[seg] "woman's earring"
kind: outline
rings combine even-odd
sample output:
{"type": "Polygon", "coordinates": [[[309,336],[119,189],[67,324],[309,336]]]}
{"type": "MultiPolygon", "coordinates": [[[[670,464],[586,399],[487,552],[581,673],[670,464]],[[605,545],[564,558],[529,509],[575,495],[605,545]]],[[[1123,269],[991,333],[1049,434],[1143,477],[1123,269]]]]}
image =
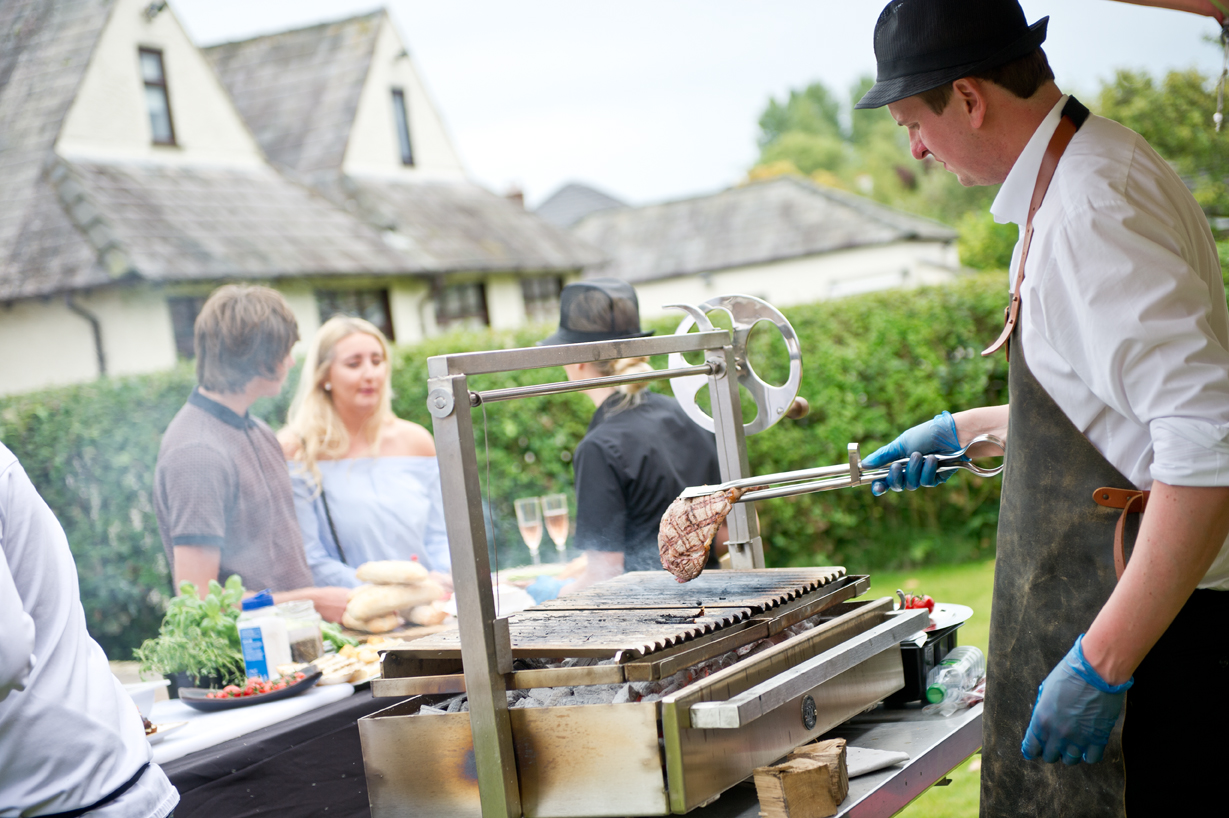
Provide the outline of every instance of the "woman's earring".
{"type": "Polygon", "coordinates": [[[325,391],[331,391],[331,383],[324,383],[323,387],[325,391]]]}

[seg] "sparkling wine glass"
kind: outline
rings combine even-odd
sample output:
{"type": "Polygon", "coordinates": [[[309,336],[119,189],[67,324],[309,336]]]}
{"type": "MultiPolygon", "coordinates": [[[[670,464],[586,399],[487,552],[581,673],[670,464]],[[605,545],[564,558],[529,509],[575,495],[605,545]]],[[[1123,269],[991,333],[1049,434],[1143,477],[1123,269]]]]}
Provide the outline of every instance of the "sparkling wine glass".
{"type": "Polygon", "coordinates": [[[538,497],[516,499],[514,503],[518,525],[521,535],[529,550],[534,564],[540,564],[539,549],[543,533],[542,509],[538,497]]]}
{"type": "Polygon", "coordinates": [[[564,554],[566,550],[566,542],[569,531],[568,501],[566,494],[552,494],[541,497],[542,507],[546,530],[560,555],[564,554]]]}

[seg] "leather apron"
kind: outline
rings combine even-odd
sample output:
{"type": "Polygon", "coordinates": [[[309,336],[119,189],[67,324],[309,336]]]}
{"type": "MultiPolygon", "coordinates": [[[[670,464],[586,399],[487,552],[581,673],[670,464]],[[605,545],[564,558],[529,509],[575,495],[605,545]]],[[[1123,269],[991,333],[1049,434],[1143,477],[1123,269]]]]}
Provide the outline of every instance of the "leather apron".
{"type": "MultiPolygon", "coordinates": [[[[1120,512],[1092,502],[1097,487],[1135,488],[1074,426],[1028,369],[1018,323],[1012,335],[1009,375],[1009,446],[1006,454],[997,541],[984,715],[981,779],[981,816],[1068,816],[1075,818],[1125,815],[1125,785],[1120,720],[1099,763],[1074,765],[1025,760],[1021,747],[1040,685],[1092,622],[1115,588],[1114,543],[1120,512]]],[[[1138,515],[1131,515],[1123,538],[1129,549],[1138,528],[1138,515]]]]}
{"type": "MultiPolygon", "coordinates": [[[[1035,193],[1007,329],[993,349],[1010,339],[1009,392],[1009,433],[1000,510],[987,669],[981,776],[981,816],[1067,816],[1082,818],[1125,815],[1125,783],[1120,720],[1099,763],[1071,765],[1025,760],[1021,748],[1041,682],[1062,659],[1080,634],[1085,633],[1115,588],[1115,531],[1121,512],[1092,502],[1095,490],[1104,486],[1134,491],[1134,485],[1103,457],[1066,416],[1029,370],[1021,340],[1019,288],[1032,230],[1032,218],[1049,184],[1048,175],[1035,193]]],[[[1122,541],[1129,548],[1138,529],[1138,515],[1121,515],[1128,518],[1122,541]]]]}

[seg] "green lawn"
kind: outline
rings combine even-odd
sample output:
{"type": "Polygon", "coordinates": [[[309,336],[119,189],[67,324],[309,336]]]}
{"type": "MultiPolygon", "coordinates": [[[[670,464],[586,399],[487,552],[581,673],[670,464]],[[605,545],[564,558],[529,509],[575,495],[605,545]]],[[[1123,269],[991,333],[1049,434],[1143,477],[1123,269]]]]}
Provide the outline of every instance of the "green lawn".
{"type": "MultiPolygon", "coordinates": [[[[869,597],[893,595],[896,589],[930,594],[937,602],[949,602],[967,605],[973,609],[974,615],[958,632],[958,643],[976,645],[986,652],[988,641],[990,604],[992,592],[994,562],[934,567],[905,572],[870,572],[872,585],[869,597]]],[[[932,787],[898,815],[908,818],[977,818],[979,805],[980,755],[975,755],[949,775],[952,783],[945,787],[932,787]]],[[[857,573],[857,569],[850,567],[850,573],[857,573]]]]}

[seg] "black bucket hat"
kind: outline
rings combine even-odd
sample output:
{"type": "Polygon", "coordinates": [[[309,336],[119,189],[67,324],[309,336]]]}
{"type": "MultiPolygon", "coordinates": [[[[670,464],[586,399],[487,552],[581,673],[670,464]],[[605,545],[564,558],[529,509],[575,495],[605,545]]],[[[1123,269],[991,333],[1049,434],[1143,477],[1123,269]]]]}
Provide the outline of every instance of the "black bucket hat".
{"type": "Polygon", "coordinates": [[[877,82],[854,107],[861,109],[876,108],[936,88],[1023,57],[1037,49],[1045,41],[1048,16],[1029,26],[1018,0],[892,0],[880,15],[875,28],[874,47],[877,63],[877,82]]]}
{"type": "Polygon", "coordinates": [[[652,335],[654,331],[641,331],[637,294],[630,284],[614,278],[594,278],[568,285],[562,289],[560,300],[560,325],[556,332],[537,344],[541,346],[636,338],[652,335]]]}

